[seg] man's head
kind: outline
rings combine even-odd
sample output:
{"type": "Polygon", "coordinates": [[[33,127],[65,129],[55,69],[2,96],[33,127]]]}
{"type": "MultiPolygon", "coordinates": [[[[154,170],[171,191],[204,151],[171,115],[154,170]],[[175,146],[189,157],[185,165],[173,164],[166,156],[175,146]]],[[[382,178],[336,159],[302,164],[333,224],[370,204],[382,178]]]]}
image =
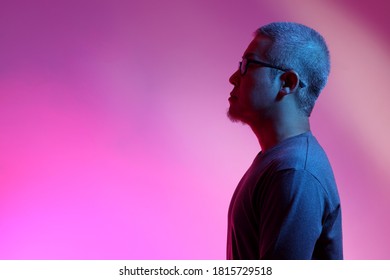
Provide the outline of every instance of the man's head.
{"type": "Polygon", "coordinates": [[[265,54],[266,59],[273,64],[288,69],[293,69],[299,73],[301,79],[306,83],[307,87],[303,88],[298,92],[297,97],[300,106],[305,114],[309,116],[320,93],[327,81],[330,70],[330,63],[329,52],[324,38],[316,31],[302,24],[287,22],[277,22],[263,26],[256,31],[256,35],[264,35],[272,40],[272,45],[265,54]]]}
{"type": "Polygon", "coordinates": [[[315,102],[326,83],[330,69],[329,53],[323,37],[314,30],[301,24],[286,22],[276,22],[261,27],[255,33],[255,37],[248,47],[244,54],[240,69],[231,76],[230,81],[235,87],[231,93],[229,115],[234,120],[239,120],[247,123],[257,113],[262,114],[261,119],[278,113],[270,111],[278,111],[284,103],[294,104],[304,116],[310,116],[315,102]]]}

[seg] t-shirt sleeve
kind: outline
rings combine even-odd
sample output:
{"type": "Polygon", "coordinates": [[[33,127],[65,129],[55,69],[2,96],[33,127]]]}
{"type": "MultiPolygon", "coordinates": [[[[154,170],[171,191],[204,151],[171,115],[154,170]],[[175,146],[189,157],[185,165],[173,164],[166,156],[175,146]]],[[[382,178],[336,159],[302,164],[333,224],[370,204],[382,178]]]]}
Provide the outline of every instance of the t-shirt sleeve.
{"type": "Polygon", "coordinates": [[[321,234],[326,199],[326,195],[319,181],[311,174],[304,170],[289,169],[280,171],[273,174],[268,182],[267,187],[259,198],[258,205],[260,213],[259,233],[260,243],[260,259],[311,259],[315,246],[316,242],[321,234]]]}

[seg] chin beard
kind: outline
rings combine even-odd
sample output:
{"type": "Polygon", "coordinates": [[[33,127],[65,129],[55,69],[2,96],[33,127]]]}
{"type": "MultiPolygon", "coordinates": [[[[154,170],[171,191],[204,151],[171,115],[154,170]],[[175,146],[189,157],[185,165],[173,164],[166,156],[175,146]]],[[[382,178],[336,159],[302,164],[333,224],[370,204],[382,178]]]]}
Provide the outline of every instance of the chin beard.
{"type": "Polygon", "coordinates": [[[234,115],[235,114],[231,112],[230,109],[228,109],[226,114],[227,116],[230,120],[231,121],[235,123],[240,123],[245,124],[239,117],[234,115]]]}

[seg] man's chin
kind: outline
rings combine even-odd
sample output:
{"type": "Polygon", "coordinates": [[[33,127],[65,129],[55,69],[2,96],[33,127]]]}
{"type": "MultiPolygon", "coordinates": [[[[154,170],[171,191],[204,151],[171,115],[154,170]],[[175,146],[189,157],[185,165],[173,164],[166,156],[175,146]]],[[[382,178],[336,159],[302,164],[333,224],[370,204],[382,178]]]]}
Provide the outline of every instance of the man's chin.
{"type": "Polygon", "coordinates": [[[229,121],[235,122],[239,122],[243,123],[243,122],[240,117],[229,109],[227,112],[227,117],[231,120],[229,121]]]}

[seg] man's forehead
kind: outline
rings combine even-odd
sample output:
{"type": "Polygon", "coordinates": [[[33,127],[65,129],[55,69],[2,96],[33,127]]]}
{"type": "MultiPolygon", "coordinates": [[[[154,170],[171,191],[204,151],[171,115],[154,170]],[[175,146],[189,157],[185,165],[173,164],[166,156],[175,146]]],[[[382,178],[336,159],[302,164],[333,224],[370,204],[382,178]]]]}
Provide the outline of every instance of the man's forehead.
{"type": "Polygon", "coordinates": [[[256,35],[250,43],[245,51],[243,56],[244,58],[257,57],[261,59],[265,59],[265,54],[266,52],[269,48],[272,43],[271,39],[265,36],[260,35],[256,35]]]}

